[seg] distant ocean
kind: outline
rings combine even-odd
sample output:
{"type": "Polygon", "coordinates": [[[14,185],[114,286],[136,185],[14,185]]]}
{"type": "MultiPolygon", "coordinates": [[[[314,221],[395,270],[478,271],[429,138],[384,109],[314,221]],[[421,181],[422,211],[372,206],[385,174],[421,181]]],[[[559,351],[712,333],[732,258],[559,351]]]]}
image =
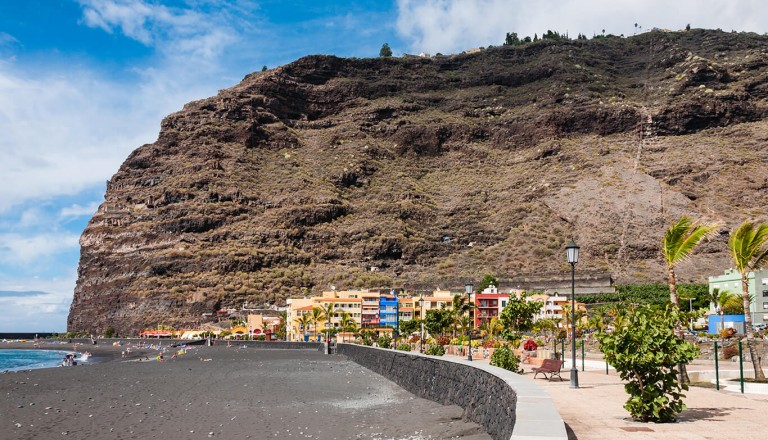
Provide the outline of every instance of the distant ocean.
{"type": "Polygon", "coordinates": [[[0,372],[55,367],[61,364],[64,357],[68,352],[55,350],[28,350],[4,349],[0,351],[0,372]]]}

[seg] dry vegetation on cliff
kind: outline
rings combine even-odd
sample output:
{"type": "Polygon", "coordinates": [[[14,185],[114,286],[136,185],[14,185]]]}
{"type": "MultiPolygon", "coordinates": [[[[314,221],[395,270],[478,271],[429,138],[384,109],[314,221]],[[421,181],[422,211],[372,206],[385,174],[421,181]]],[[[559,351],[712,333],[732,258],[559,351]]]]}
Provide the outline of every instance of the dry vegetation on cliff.
{"type": "MultiPolygon", "coordinates": [[[[199,322],[201,314],[230,304],[278,304],[305,289],[406,286],[443,287],[490,272],[505,280],[531,273],[558,273],[567,269],[561,250],[572,235],[582,247],[581,270],[609,271],[617,281],[660,281],[665,273],[658,246],[666,225],[682,214],[719,220],[729,227],[747,218],[766,218],[768,178],[766,143],[768,136],[768,37],[697,30],[685,33],[650,32],[634,37],[559,42],[543,41],[519,47],[492,48],[477,54],[414,59],[343,59],[327,56],[306,57],[280,68],[247,76],[241,83],[210,98],[190,103],[164,120],[158,141],[134,150],[108,184],[105,200],[83,234],[79,277],[69,321],[70,330],[100,330],[110,324],[125,331],[159,322],[180,325],[199,322]]],[[[680,279],[698,281],[728,265],[724,235],[703,247],[695,265],[680,267],[680,279]]]]}

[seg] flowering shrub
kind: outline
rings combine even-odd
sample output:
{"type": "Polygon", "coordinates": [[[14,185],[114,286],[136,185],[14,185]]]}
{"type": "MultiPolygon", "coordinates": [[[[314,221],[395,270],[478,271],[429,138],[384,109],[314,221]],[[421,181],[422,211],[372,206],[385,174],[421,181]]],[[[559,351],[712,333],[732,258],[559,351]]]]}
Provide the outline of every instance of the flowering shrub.
{"type": "Polygon", "coordinates": [[[524,350],[529,351],[533,351],[537,349],[538,347],[537,343],[532,339],[528,339],[524,344],[524,350]]]}
{"type": "Polygon", "coordinates": [[[482,347],[485,348],[495,348],[495,345],[497,341],[494,339],[490,339],[483,341],[482,347]]]}
{"type": "Polygon", "coordinates": [[[410,343],[416,343],[420,341],[420,336],[418,335],[413,335],[409,340],[410,343]]]}
{"type": "Polygon", "coordinates": [[[436,343],[439,345],[448,345],[450,342],[450,338],[447,336],[443,335],[439,337],[438,336],[436,343]]]}

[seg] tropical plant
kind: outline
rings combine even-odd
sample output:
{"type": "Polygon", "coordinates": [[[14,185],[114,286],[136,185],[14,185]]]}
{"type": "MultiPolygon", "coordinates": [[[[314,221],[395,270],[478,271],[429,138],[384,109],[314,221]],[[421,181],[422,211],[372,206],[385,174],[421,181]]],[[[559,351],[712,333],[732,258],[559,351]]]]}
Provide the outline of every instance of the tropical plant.
{"type": "Polygon", "coordinates": [[[700,224],[683,215],[677,222],[669,227],[664,236],[662,243],[662,251],[668,270],[668,278],[670,297],[670,302],[679,308],[680,306],[677,289],[675,269],[675,265],[688,259],[696,246],[703,240],[707,239],[717,232],[717,226],[708,224],[700,224]]]}
{"type": "Polygon", "coordinates": [[[587,316],[587,311],[577,308],[575,313],[572,314],[571,304],[564,304],[562,307],[562,314],[561,323],[563,324],[563,328],[567,330],[570,329],[572,333],[577,330],[583,318],[587,316]],[[572,319],[575,314],[576,325],[573,325],[572,319]]]}
{"type": "Polygon", "coordinates": [[[109,326],[104,330],[104,332],[103,334],[105,338],[112,338],[116,333],[115,327],[109,326]]]}
{"type": "Polygon", "coordinates": [[[480,328],[489,338],[493,338],[501,333],[503,329],[503,327],[499,321],[499,317],[493,317],[488,321],[484,322],[480,327],[480,328]]]}
{"type": "Polygon", "coordinates": [[[402,343],[398,345],[397,344],[396,350],[401,351],[411,351],[411,347],[410,343],[402,343]]]}
{"type": "Polygon", "coordinates": [[[756,271],[765,265],[768,260],[768,224],[756,224],[746,221],[732,233],[728,243],[734,264],[741,275],[743,310],[745,321],[746,337],[754,372],[755,380],[764,381],[765,377],[755,344],[752,328],[752,320],[750,308],[751,301],[748,289],[748,275],[750,271],[756,271]]]}
{"type": "Polygon", "coordinates": [[[335,314],[335,303],[325,303],[322,307],[323,317],[326,324],[325,325],[326,330],[329,330],[331,327],[331,321],[335,314]]]}
{"type": "Polygon", "coordinates": [[[315,337],[319,334],[318,331],[318,323],[324,319],[324,315],[323,310],[321,307],[316,306],[312,308],[311,314],[311,318],[313,325],[314,329],[315,337]]]}
{"type": "Polygon", "coordinates": [[[505,329],[512,332],[519,332],[530,331],[533,327],[533,318],[541,309],[543,303],[539,301],[528,301],[527,298],[532,295],[525,292],[519,295],[511,295],[507,304],[502,311],[499,320],[505,329]]]}
{"type": "Polygon", "coordinates": [[[450,311],[452,332],[452,336],[455,337],[460,326],[461,318],[470,311],[470,305],[468,302],[466,297],[462,295],[457,294],[453,297],[450,311]]]}
{"type": "Polygon", "coordinates": [[[516,355],[505,345],[494,350],[490,360],[490,365],[499,367],[522,375],[524,372],[520,367],[520,358],[516,355]]]}
{"type": "Polygon", "coordinates": [[[421,321],[419,320],[414,319],[406,321],[400,321],[400,330],[402,335],[410,335],[420,331],[421,321]]]}
{"type": "Polygon", "coordinates": [[[309,327],[312,322],[312,317],[308,314],[302,314],[295,318],[295,323],[299,325],[299,330],[302,332],[308,332],[309,327]]]}
{"type": "Polygon", "coordinates": [[[382,348],[390,348],[392,341],[392,337],[388,334],[383,334],[377,338],[377,345],[382,348]]]}
{"type": "Polygon", "coordinates": [[[430,334],[437,335],[443,334],[447,328],[452,327],[453,320],[451,311],[446,309],[431,309],[426,311],[424,322],[426,328],[430,334]]]}
{"type": "Polygon", "coordinates": [[[445,353],[445,349],[443,345],[435,344],[429,344],[424,352],[428,355],[439,356],[443,356],[445,353]]]}
{"type": "Polygon", "coordinates": [[[287,311],[280,311],[278,317],[279,315],[279,321],[278,326],[275,333],[277,338],[282,340],[286,338],[287,332],[286,326],[287,320],[287,311]]]}
{"type": "MultiPolygon", "coordinates": [[[[721,324],[720,328],[724,329],[724,317],[726,310],[732,310],[735,302],[737,309],[741,309],[741,302],[739,296],[727,290],[722,290],[718,288],[713,288],[709,295],[709,300],[715,312],[721,316],[721,324]]],[[[742,313],[740,311],[736,313],[742,313]]]]}
{"type": "MultiPolygon", "coordinates": [[[[696,246],[702,241],[707,239],[717,232],[717,226],[695,222],[683,215],[677,222],[668,228],[663,238],[661,250],[668,268],[668,279],[670,295],[670,302],[679,309],[680,305],[677,289],[675,265],[688,259],[696,246]]],[[[682,363],[679,367],[679,373],[683,381],[687,383],[689,380],[685,367],[682,363]]],[[[679,322],[675,325],[675,329],[679,331],[683,324],[679,322]]]]}
{"type": "Polygon", "coordinates": [[[673,422],[676,418],[676,414],[685,409],[683,391],[688,390],[688,385],[680,380],[675,369],[681,364],[686,364],[695,358],[698,353],[698,347],[676,336],[674,329],[680,318],[676,307],[668,307],[663,310],[647,305],[627,308],[614,321],[614,330],[610,332],[601,332],[597,334],[601,350],[605,356],[606,361],[616,369],[622,379],[626,381],[625,390],[630,396],[624,406],[635,420],[647,422],[673,422]]]}

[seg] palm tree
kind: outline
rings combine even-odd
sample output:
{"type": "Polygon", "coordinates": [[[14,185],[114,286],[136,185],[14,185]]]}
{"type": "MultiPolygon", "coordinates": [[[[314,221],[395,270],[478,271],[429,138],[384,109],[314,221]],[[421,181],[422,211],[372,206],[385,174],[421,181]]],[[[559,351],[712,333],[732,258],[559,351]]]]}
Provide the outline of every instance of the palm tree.
{"type": "Polygon", "coordinates": [[[766,380],[756,349],[752,329],[752,321],[750,309],[751,300],[748,289],[748,272],[760,269],[768,260],[768,224],[756,224],[746,221],[732,233],[728,243],[734,264],[741,275],[743,306],[745,321],[745,333],[756,380],[766,380]]]}
{"type": "Polygon", "coordinates": [[[311,319],[314,325],[315,335],[316,338],[318,334],[317,323],[323,320],[323,310],[321,307],[315,306],[312,310],[311,315],[311,319]]]}
{"type": "Polygon", "coordinates": [[[709,300],[713,307],[715,312],[721,316],[721,331],[724,327],[724,317],[726,305],[728,303],[737,295],[727,290],[721,290],[718,288],[714,288],[709,294],[709,300]]]}
{"type": "Polygon", "coordinates": [[[295,323],[297,323],[300,327],[300,331],[302,332],[307,331],[307,330],[309,326],[312,322],[312,317],[308,314],[302,314],[295,319],[295,323]]]}
{"type": "Polygon", "coordinates": [[[287,330],[286,326],[287,320],[287,313],[286,311],[282,311],[280,312],[279,313],[279,322],[277,331],[278,335],[278,337],[283,338],[287,337],[287,330]]]}
{"type": "Polygon", "coordinates": [[[678,222],[674,224],[666,231],[662,244],[662,252],[668,267],[669,284],[670,292],[670,301],[676,308],[680,307],[676,286],[675,265],[684,261],[690,256],[694,248],[703,240],[710,238],[718,230],[716,225],[694,223],[690,218],[683,216],[678,222]]]}
{"type": "Polygon", "coordinates": [[[457,294],[453,296],[451,312],[452,324],[452,337],[456,338],[457,328],[459,326],[461,319],[465,312],[469,312],[469,305],[466,298],[463,295],[457,294]]]}
{"type": "Polygon", "coordinates": [[[323,305],[321,309],[326,322],[326,326],[325,324],[326,329],[330,329],[331,324],[331,320],[334,316],[335,312],[334,313],[335,304],[333,303],[327,303],[323,305]]]}
{"type": "Polygon", "coordinates": [[[563,317],[561,321],[566,330],[570,327],[571,332],[575,332],[578,325],[581,321],[587,314],[585,310],[577,308],[574,314],[573,313],[576,323],[575,326],[572,322],[571,304],[562,304],[562,313],[563,317]]]}
{"type": "Polygon", "coordinates": [[[346,311],[341,311],[340,324],[341,328],[344,332],[356,330],[357,326],[356,321],[352,317],[350,313],[346,311]]]}

